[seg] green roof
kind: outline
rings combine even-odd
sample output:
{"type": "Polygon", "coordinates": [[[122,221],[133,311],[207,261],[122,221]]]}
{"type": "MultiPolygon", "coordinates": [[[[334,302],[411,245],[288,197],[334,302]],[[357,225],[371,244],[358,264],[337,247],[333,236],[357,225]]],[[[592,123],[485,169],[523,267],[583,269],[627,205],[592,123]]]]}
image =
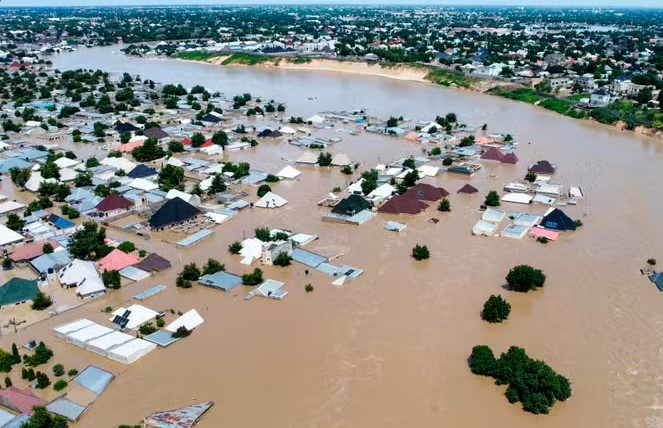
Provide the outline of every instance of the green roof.
{"type": "Polygon", "coordinates": [[[36,281],[19,278],[12,278],[0,287],[0,307],[15,304],[15,303],[33,299],[38,292],[40,291],[36,281]]]}

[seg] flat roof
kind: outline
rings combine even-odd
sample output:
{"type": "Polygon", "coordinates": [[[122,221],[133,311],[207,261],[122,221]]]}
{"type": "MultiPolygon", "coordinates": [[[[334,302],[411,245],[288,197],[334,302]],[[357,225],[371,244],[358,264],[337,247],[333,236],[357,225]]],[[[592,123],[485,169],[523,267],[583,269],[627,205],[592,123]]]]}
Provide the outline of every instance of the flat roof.
{"type": "Polygon", "coordinates": [[[96,394],[99,395],[104,391],[113,379],[114,375],[111,373],[94,366],[89,366],[76,376],[73,381],[96,394]]]}
{"type": "Polygon", "coordinates": [[[180,339],[178,338],[174,338],[171,332],[168,332],[160,330],[144,337],[144,339],[151,342],[163,347],[166,347],[180,339]]]}
{"type": "Polygon", "coordinates": [[[77,421],[86,409],[86,407],[69,400],[64,397],[61,397],[56,399],[47,405],[46,408],[49,412],[62,416],[71,421],[77,421]]]}

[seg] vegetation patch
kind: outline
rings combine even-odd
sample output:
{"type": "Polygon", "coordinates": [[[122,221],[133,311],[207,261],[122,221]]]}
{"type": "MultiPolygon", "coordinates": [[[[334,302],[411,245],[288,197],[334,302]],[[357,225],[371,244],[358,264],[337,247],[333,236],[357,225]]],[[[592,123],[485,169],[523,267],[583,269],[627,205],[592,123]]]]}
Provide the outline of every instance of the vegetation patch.
{"type": "Polygon", "coordinates": [[[471,86],[479,80],[475,78],[466,76],[461,73],[448,70],[436,69],[432,69],[425,77],[425,79],[433,83],[445,86],[455,85],[459,87],[468,88],[473,87],[471,86]]]}
{"type": "Polygon", "coordinates": [[[257,65],[263,63],[272,63],[276,65],[280,62],[280,58],[270,56],[253,54],[247,53],[233,53],[220,64],[225,65],[246,65],[250,66],[257,65]]]}

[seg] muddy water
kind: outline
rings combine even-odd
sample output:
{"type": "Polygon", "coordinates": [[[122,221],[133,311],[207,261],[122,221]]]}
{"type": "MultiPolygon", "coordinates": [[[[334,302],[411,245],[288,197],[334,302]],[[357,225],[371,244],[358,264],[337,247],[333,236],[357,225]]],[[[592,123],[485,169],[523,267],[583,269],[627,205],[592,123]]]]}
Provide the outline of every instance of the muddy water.
{"type": "MultiPolygon", "coordinates": [[[[139,247],[158,251],[174,262],[172,271],[126,287],[119,292],[24,330],[21,336],[46,340],[54,347],[57,360],[72,368],[94,363],[120,374],[76,426],[107,427],[136,422],[150,412],[210,399],[217,404],[201,423],[200,427],[386,427],[423,426],[657,427],[663,423],[661,336],[663,332],[663,298],[638,272],[647,256],[662,258],[660,185],[663,154],[660,142],[565,118],[516,102],[425,85],[367,77],[245,68],[225,69],[199,64],[132,59],[113,53],[118,47],[83,50],[55,58],[56,68],[101,68],[114,72],[126,71],[159,81],[202,85],[231,94],[246,91],[287,102],[291,115],[308,116],[320,110],[364,108],[377,115],[397,114],[421,120],[454,110],[463,121],[474,124],[488,123],[493,132],[511,132],[520,144],[518,166],[491,165],[469,180],[482,191],[475,197],[455,193],[468,179],[447,174],[431,180],[451,192],[452,213],[442,215],[433,209],[417,217],[378,217],[359,227],[322,223],[319,218],[326,210],[315,205],[332,188],[349,180],[336,170],[308,168],[298,181],[278,183],[273,189],[291,202],[280,211],[246,211],[217,229],[214,238],[185,251],[163,243],[164,235],[136,243],[139,247]],[[256,226],[280,227],[321,236],[310,248],[365,269],[365,274],[345,287],[333,288],[329,277],[317,273],[305,278],[303,267],[265,268],[266,276],[285,281],[289,295],[284,301],[242,300],[245,288],[227,294],[200,287],[184,290],[174,288],[174,276],[183,263],[213,256],[225,261],[228,270],[242,274],[248,270],[225,252],[229,242],[251,235],[256,226]],[[479,215],[478,206],[486,192],[524,174],[528,163],[544,157],[559,165],[557,183],[584,186],[586,201],[565,211],[584,220],[585,227],[555,243],[543,246],[532,241],[471,237],[470,230],[479,215]],[[81,317],[104,321],[103,306],[119,307],[137,292],[159,282],[170,287],[145,303],[154,309],[198,310],[207,322],[190,337],[166,349],[159,349],[128,368],[66,344],[50,335],[52,326],[81,317]],[[574,396],[544,417],[532,416],[507,403],[501,388],[469,372],[465,360],[473,344],[490,344],[498,353],[513,344],[525,347],[532,356],[543,359],[573,381],[574,396]],[[501,289],[506,270],[521,262],[544,268],[549,278],[544,291],[522,296],[501,289]],[[478,314],[485,299],[496,292],[507,296],[513,305],[511,320],[501,325],[487,325],[478,314]],[[428,244],[432,254],[430,261],[418,263],[408,257],[415,243],[428,244]],[[409,225],[400,235],[382,230],[385,219],[402,220],[409,225]],[[304,293],[304,283],[314,284],[314,293],[304,293]],[[442,219],[437,225],[428,221],[432,216],[442,219]]],[[[332,149],[368,165],[420,152],[419,145],[372,135],[351,136],[333,129],[320,135],[339,135],[344,140],[332,149]]],[[[274,173],[302,151],[282,142],[263,142],[257,149],[229,154],[230,161],[245,160],[274,173]]],[[[524,207],[529,212],[542,212],[544,208],[524,207]]],[[[4,345],[15,339],[12,334],[2,340],[4,345]]],[[[506,209],[523,210],[515,204],[506,209]]]]}

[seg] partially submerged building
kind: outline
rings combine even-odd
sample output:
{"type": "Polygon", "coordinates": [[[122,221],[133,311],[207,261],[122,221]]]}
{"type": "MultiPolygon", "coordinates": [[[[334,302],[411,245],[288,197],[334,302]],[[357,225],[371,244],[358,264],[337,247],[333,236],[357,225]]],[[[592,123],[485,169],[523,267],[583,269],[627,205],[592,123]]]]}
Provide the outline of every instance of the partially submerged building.
{"type": "Polygon", "coordinates": [[[201,212],[199,209],[178,197],[169,200],[151,216],[149,223],[152,229],[161,230],[171,226],[181,224],[196,218],[201,212]]]}

